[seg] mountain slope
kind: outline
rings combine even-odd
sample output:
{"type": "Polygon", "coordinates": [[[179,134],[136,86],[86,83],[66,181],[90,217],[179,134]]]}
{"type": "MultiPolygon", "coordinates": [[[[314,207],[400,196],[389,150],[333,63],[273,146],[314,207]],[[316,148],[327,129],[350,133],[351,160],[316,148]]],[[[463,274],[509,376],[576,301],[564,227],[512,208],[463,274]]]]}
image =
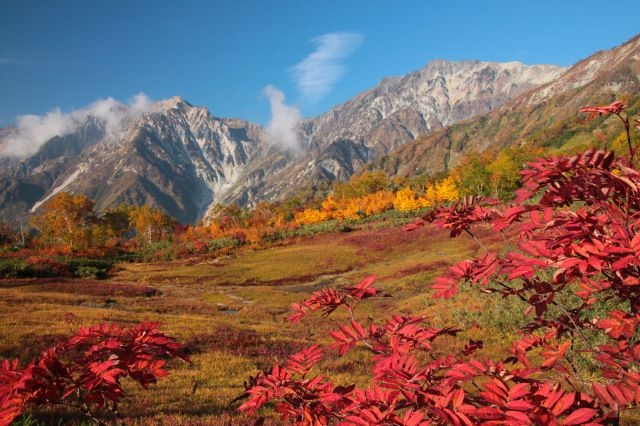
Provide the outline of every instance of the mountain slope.
{"type": "MultiPolygon", "coordinates": [[[[517,97],[503,106],[482,117],[453,125],[448,128],[422,137],[373,162],[371,167],[380,168],[391,174],[410,176],[422,173],[435,173],[455,167],[465,155],[497,149],[514,144],[525,144],[542,147],[551,150],[562,147],[566,149],[582,149],[599,142],[597,135],[593,134],[593,126],[587,125],[583,117],[578,116],[577,112],[582,106],[607,104],[617,99],[622,99],[631,105],[630,111],[636,111],[640,102],[636,94],[640,92],[640,35],[621,46],[597,53],[579,62],[551,83],[517,97]]],[[[622,129],[616,124],[607,129],[607,139],[612,140],[622,129]]]]}

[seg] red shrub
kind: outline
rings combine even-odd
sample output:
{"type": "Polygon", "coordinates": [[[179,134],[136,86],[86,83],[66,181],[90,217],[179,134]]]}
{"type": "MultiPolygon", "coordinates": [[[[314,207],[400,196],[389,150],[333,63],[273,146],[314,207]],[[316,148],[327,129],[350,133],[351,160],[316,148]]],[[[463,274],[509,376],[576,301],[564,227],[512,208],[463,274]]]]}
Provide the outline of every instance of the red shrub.
{"type": "Polygon", "coordinates": [[[50,404],[61,404],[78,408],[87,418],[102,424],[97,418],[99,410],[105,410],[120,420],[117,403],[124,397],[121,380],[128,376],[145,388],[168,373],[165,368],[166,359],[179,358],[188,361],[188,357],[183,352],[182,346],[172,338],[158,331],[158,323],[143,323],[128,330],[115,325],[104,324],[80,329],[78,333],[62,343],[51,347],[25,366],[19,366],[17,359],[13,361],[4,360],[0,364],[0,425],[7,425],[29,407],[50,404]]]}

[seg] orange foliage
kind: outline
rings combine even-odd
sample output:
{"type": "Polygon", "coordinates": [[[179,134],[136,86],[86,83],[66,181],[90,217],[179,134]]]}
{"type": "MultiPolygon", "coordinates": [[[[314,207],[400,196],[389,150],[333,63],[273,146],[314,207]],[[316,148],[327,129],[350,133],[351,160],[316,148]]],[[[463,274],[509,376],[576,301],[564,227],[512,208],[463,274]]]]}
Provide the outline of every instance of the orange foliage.
{"type": "Polygon", "coordinates": [[[294,222],[300,225],[305,225],[317,223],[329,220],[331,217],[331,215],[321,210],[307,208],[308,209],[298,212],[294,215],[294,222]]]}
{"type": "Polygon", "coordinates": [[[93,210],[95,203],[83,195],[75,195],[64,192],[60,192],[49,199],[41,208],[38,214],[32,218],[32,225],[40,231],[40,241],[46,245],[65,246],[73,250],[83,250],[89,247],[92,241],[92,228],[97,222],[97,218],[93,210]]]}
{"type": "Polygon", "coordinates": [[[246,242],[253,244],[258,244],[262,239],[263,232],[262,231],[266,228],[262,227],[252,226],[246,229],[245,230],[245,236],[246,242]]]}
{"type": "Polygon", "coordinates": [[[383,190],[360,197],[336,199],[330,195],[323,201],[321,209],[306,209],[295,214],[294,222],[301,225],[317,223],[327,221],[332,219],[343,220],[357,220],[361,218],[382,212],[393,208],[393,200],[394,196],[392,192],[383,190]]]}
{"type": "Polygon", "coordinates": [[[167,231],[171,221],[169,217],[161,211],[146,205],[143,205],[132,209],[129,216],[131,225],[135,228],[138,238],[144,242],[147,243],[158,241],[166,237],[167,231]]]}
{"type": "Polygon", "coordinates": [[[361,198],[361,203],[365,215],[368,216],[380,213],[389,210],[393,208],[393,202],[394,196],[393,192],[389,191],[379,191],[361,198]]]}

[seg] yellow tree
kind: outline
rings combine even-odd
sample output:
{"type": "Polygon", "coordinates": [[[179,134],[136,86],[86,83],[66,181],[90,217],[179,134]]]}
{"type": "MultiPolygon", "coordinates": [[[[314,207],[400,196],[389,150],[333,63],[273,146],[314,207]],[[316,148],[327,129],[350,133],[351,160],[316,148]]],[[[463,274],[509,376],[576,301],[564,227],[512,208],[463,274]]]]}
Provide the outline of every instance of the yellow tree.
{"type": "Polygon", "coordinates": [[[538,149],[526,146],[521,147],[508,147],[502,150],[496,155],[494,160],[488,164],[487,170],[490,174],[489,178],[490,194],[496,198],[507,199],[520,187],[520,175],[519,171],[525,166],[526,162],[538,157],[542,152],[538,149]]]}
{"type": "Polygon", "coordinates": [[[434,184],[427,184],[425,193],[423,206],[432,206],[441,203],[452,201],[458,199],[460,195],[457,186],[455,178],[452,175],[434,184]]]}
{"type": "Polygon", "coordinates": [[[359,198],[354,199],[348,198],[346,199],[342,199],[337,202],[337,208],[333,215],[336,218],[340,220],[358,220],[361,216],[362,209],[359,202],[359,198]]]}
{"type": "Polygon", "coordinates": [[[67,247],[73,250],[82,250],[87,248],[91,245],[92,235],[92,228],[97,224],[97,218],[94,210],[95,202],[82,195],[75,195],[64,192],[60,192],[49,199],[40,209],[38,213],[31,220],[32,225],[40,231],[39,240],[46,245],[62,247],[67,247]]]}
{"type": "Polygon", "coordinates": [[[314,224],[315,223],[323,222],[329,219],[329,215],[322,210],[312,209],[307,208],[302,211],[295,213],[294,222],[300,225],[314,224]]]}
{"type": "Polygon", "coordinates": [[[396,210],[403,212],[409,212],[417,210],[424,206],[424,202],[420,200],[414,190],[409,187],[406,187],[401,189],[397,192],[393,201],[393,205],[396,210]]]}
{"type": "Polygon", "coordinates": [[[390,191],[386,191],[378,191],[374,193],[361,198],[358,201],[361,206],[361,210],[364,212],[365,216],[373,215],[393,208],[393,204],[394,194],[390,191]]]}
{"type": "Polygon", "coordinates": [[[155,242],[165,238],[169,226],[173,223],[172,219],[161,211],[147,205],[143,205],[132,209],[129,214],[130,224],[136,231],[137,236],[142,242],[147,243],[155,242]]]}
{"type": "Polygon", "coordinates": [[[322,202],[322,205],[321,210],[326,213],[328,217],[332,217],[332,216],[338,209],[338,204],[331,194],[322,202]]]}

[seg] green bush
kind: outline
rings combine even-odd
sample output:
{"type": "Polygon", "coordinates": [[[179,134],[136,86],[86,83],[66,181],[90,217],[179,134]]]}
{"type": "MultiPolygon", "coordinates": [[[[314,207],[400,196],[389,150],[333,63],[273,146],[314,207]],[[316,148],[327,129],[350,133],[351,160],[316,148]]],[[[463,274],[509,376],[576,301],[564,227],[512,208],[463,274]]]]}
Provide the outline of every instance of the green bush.
{"type": "Polygon", "coordinates": [[[98,259],[78,258],[69,260],[67,263],[72,274],[77,277],[88,278],[103,279],[107,278],[109,269],[112,267],[113,263],[111,260],[103,259],[98,259]]]}
{"type": "Polygon", "coordinates": [[[105,271],[92,266],[80,266],[75,270],[74,275],[78,277],[84,278],[88,278],[101,279],[106,278],[106,274],[105,271]]]}
{"type": "Polygon", "coordinates": [[[239,239],[233,238],[215,238],[217,239],[212,239],[207,242],[207,250],[211,253],[226,248],[233,248],[238,247],[243,244],[239,239]]]}
{"type": "Polygon", "coordinates": [[[0,259],[0,278],[14,278],[23,277],[27,268],[26,264],[23,260],[17,259],[0,259]]]}

